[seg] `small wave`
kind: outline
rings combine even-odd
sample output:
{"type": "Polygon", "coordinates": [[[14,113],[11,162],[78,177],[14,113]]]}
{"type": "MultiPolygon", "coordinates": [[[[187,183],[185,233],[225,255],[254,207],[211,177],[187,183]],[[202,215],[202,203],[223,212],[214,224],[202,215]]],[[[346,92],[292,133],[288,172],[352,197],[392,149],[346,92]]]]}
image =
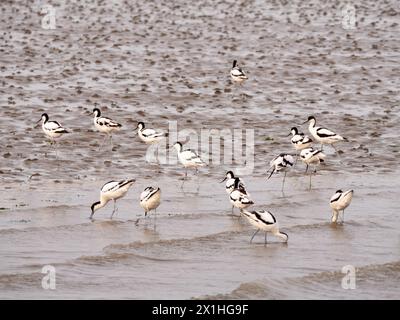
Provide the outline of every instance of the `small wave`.
{"type": "MultiPolygon", "coordinates": [[[[235,300],[246,299],[306,299],[310,298],[325,299],[341,299],[345,298],[340,284],[345,274],[338,270],[313,273],[300,277],[280,279],[282,280],[262,279],[256,282],[254,281],[240,284],[238,287],[229,293],[223,294],[209,295],[193,298],[196,299],[210,299],[227,300],[231,299],[235,300]]],[[[377,292],[376,284],[381,283],[383,287],[382,289],[390,295],[384,298],[394,299],[398,299],[398,288],[397,284],[400,279],[400,261],[395,261],[382,264],[375,264],[355,267],[357,283],[361,283],[360,288],[366,283],[372,287],[371,293],[365,293],[365,287],[363,292],[355,290],[354,295],[350,295],[349,298],[357,299],[361,296],[367,298],[382,299],[377,292]],[[391,284],[393,290],[388,289],[391,284]]]]}

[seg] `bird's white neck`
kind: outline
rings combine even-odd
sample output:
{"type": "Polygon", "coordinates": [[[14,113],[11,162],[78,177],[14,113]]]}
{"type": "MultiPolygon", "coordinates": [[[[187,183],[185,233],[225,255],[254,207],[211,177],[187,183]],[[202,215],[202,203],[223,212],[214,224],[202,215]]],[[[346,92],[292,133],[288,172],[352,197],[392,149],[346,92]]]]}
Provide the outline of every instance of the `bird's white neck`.
{"type": "Polygon", "coordinates": [[[174,146],[178,153],[179,155],[182,151],[182,146],[178,144],[174,146]]]}
{"type": "Polygon", "coordinates": [[[316,124],[316,120],[315,119],[311,119],[309,123],[309,128],[314,128],[316,124]]]}
{"type": "Polygon", "coordinates": [[[93,208],[96,209],[93,211],[96,211],[104,207],[108,202],[107,200],[102,197],[100,199],[100,203],[96,204],[97,205],[93,208]]]}

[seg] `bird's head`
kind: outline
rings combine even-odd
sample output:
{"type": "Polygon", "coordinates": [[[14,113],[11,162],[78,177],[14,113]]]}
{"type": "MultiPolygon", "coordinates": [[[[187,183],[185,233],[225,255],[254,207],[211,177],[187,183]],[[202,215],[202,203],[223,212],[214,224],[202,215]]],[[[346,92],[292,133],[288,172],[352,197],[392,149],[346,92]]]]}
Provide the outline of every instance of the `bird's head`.
{"type": "Polygon", "coordinates": [[[221,183],[227,180],[227,179],[231,179],[234,178],[234,175],[232,171],[227,171],[224,179],[221,181],[219,182],[221,183]]]}
{"type": "Polygon", "coordinates": [[[289,134],[288,135],[288,136],[293,135],[293,136],[297,134],[298,134],[298,130],[297,127],[292,127],[289,134]]]}
{"type": "Polygon", "coordinates": [[[145,124],[142,122],[138,122],[137,126],[135,130],[141,130],[145,128],[145,124]]]}
{"type": "Polygon", "coordinates": [[[100,201],[96,202],[91,205],[91,213],[90,218],[92,218],[93,214],[94,216],[95,211],[99,209],[100,207],[100,201]]]}
{"type": "Polygon", "coordinates": [[[96,117],[100,117],[101,116],[101,112],[99,108],[94,108],[93,111],[94,116],[96,117]]]}
{"type": "Polygon", "coordinates": [[[179,153],[182,149],[182,143],[181,142],[176,142],[173,146],[179,153]]]}
{"type": "Polygon", "coordinates": [[[307,120],[302,124],[304,124],[311,121],[316,122],[316,120],[314,116],[309,116],[307,120]]]}
{"type": "Polygon", "coordinates": [[[49,119],[49,117],[47,113],[43,113],[41,116],[41,117],[37,122],[43,121],[45,124],[49,119]]]}

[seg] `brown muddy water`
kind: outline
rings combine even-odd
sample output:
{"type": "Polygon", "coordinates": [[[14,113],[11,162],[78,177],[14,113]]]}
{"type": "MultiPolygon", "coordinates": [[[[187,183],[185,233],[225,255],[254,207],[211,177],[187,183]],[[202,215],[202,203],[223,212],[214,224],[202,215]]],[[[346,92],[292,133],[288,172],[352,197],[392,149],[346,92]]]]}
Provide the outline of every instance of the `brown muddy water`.
{"type": "Polygon", "coordinates": [[[167,1],[45,1],[56,9],[56,30],[46,30],[41,27],[43,1],[0,1],[0,68],[0,298],[5,299],[172,299],[208,298],[227,299],[400,299],[399,172],[399,36],[400,7],[397,0],[363,1],[356,5],[356,24],[354,29],[343,28],[341,12],[345,1],[167,1]],[[220,181],[226,170],[238,168],[238,164],[211,163],[180,188],[184,170],[176,163],[156,165],[145,160],[147,146],[140,141],[134,131],[137,121],[144,121],[153,127],[168,130],[169,121],[177,121],[178,129],[244,129],[254,129],[254,169],[243,177],[258,208],[271,210],[290,237],[287,246],[270,236],[268,245],[264,247],[262,234],[249,244],[253,230],[246,221],[231,216],[228,197],[220,181]],[[347,137],[350,141],[339,144],[340,158],[328,145],[326,164],[320,167],[310,192],[301,162],[288,174],[284,195],[280,192],[281,176],[265,179],[269,161],[280,152],[293,152],[288,135],[291,127],[304,121],[312,113],[321,124],[347,137]],[[89,221],[90,205],[98,199],[100,187],[108,180],[128,178],[138,180],[120,202],[116,219],[109,220],[112,204],[97,212],[93,222],[89,221]],[[91,112],[96,103],[106,115],[124,124],[123,129],[115,135],[113,151],[102,143],[103,137],[94,131],[91,112]],[[57,159],[36,122],[44,111],[72,132],[61,139],[57,159]],[[329,199],[338,188],[355,190],[353,201],[347,211],[344,225],[331,226],[329,199]],[[152,220],[145,221],[138,200],[141,191],[150,184],[163,190],[155,228],[152,220]],[[229,73],[233,59],[237,59],[250,79],[239,89],[230,84],[229,73]],[[42,289],[42,267],[52,265],[56,271],[56,290],[42,289]],[[356,289],[342,288],[342,268],[349,265],[356,267],[356,289]]]}

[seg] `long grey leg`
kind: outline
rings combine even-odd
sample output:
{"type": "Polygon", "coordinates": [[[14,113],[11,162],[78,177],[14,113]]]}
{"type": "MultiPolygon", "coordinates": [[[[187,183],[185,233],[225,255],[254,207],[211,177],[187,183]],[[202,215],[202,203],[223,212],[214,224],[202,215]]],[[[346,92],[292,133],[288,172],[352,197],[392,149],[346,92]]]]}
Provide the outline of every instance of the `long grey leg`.
{"type": "Polygon", "coordinates": [[[299,153],[297,153],[296,156],[295,161],[293,167],[294,168],[296,166],[299,155],[299,153]]]}
{"type": "Polygon", "coordinates": [[[185,175],[181,185],[181,189],[182,189],[186,180],[187,176],[187,167],[185,170],[185,175]]]}
{"type": "Polygon", "coordinates": [[[250,243],[252,243],[252,241],[255,236],[260,230],[261,229],[257,229],[255,233],[253,235],[250,240],[250,243]]]}
{"type": "Polygon", "coordinates": [[[114,214],[116,211],[116,200],[114,200],[114,208],[112,213],[110,219],[112,219],[114,214]]]}
{"type": "Polygon", "coordinates": [[[56,157],[56,160],[58,160],[58,152],[57,143],[58,142],[54,141],[54,145],[56,157]]]}
{"type": "Polygon", "coordinates": [[[113,143],[112,136],[110,133],[110,140],[111,150],[113,150],[113,143]]]}
{"type": "Polygon", "coordinates": [[[109,136],[105,135],[103,141],[99,146],[98,151],[100,151],[102,147],[106,144],[107,138],[109,136]]]}
{"type": "Polygon", "coordinates": [[[287,172],[285,170],[284,174],[283,183],[282,182],[282,187],[281,191],[283,192],[284,188],[285,180],[287,172]]]}
{"type": "Polygon", "coordinates": [[[267,242],[267,230],[265,233],[265,243],[264,243],[266,246],[267,242]]]}

